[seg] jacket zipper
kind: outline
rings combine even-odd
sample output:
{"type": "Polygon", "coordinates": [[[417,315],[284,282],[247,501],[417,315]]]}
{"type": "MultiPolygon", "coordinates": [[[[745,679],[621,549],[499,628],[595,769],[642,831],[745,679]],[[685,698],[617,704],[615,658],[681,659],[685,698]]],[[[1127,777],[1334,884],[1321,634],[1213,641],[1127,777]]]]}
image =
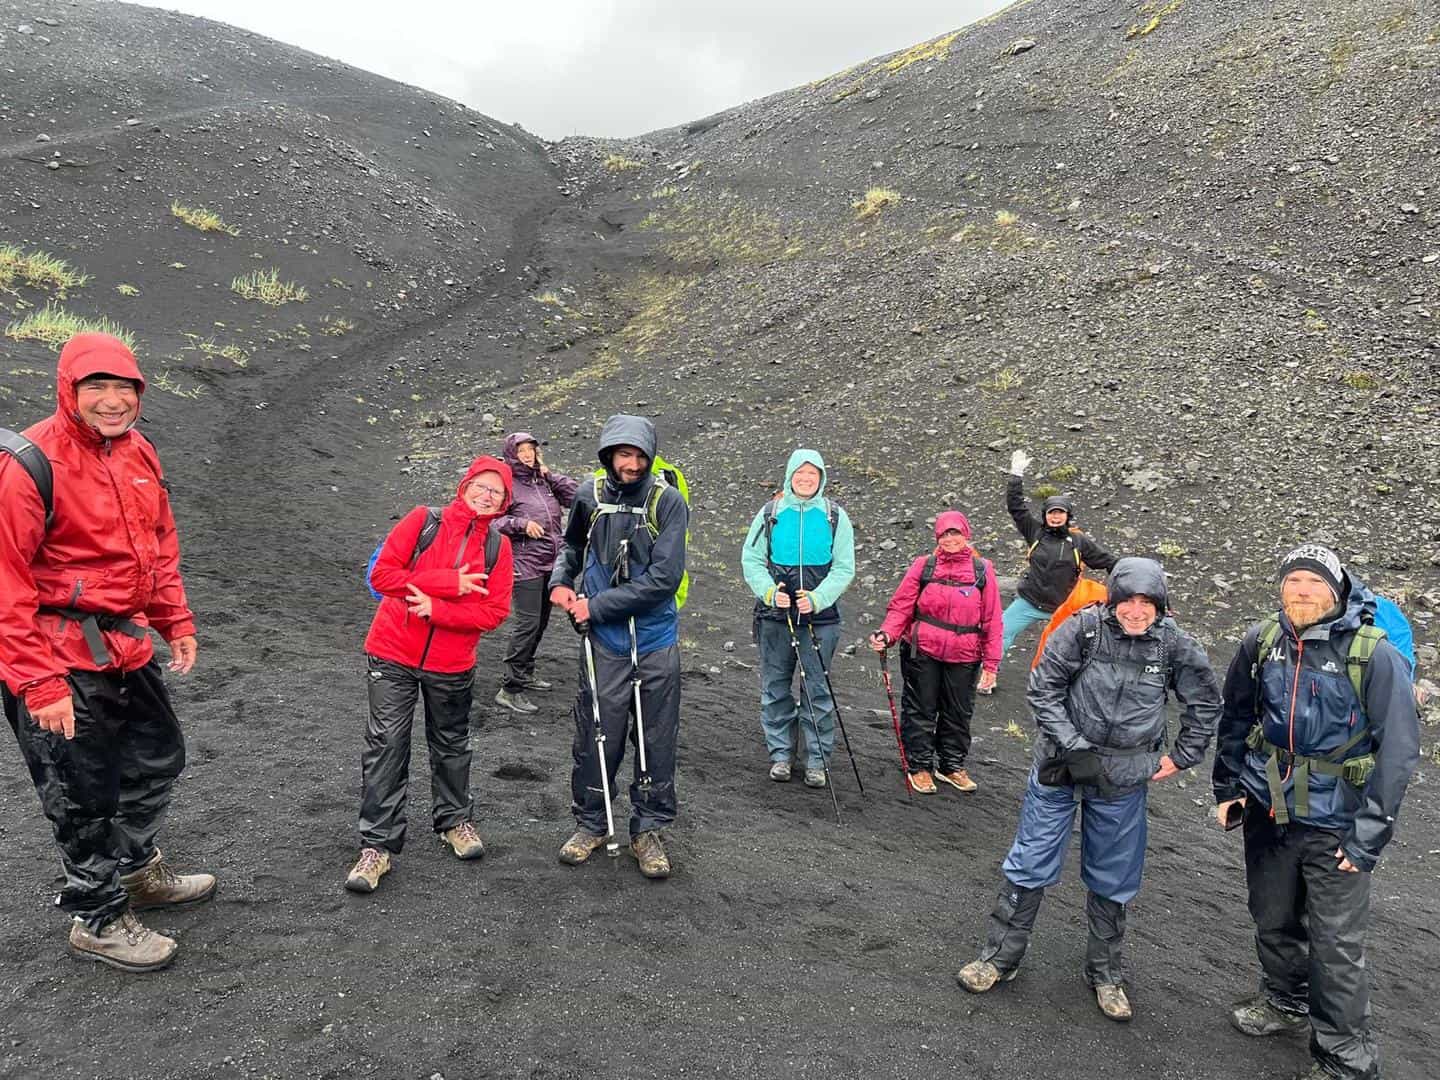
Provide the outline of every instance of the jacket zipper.
{"type": "MultiPolygon", "coordinates": [[[[458,569],[464,557],[469,538],[474,528],[475,519],[473,518],[467,525],[452,568],[458,569]]],[[[425,643],[418,662],[416,666],[422,670],[434,637],[436,629],[432,619],[427,634],[425,643]]]]}

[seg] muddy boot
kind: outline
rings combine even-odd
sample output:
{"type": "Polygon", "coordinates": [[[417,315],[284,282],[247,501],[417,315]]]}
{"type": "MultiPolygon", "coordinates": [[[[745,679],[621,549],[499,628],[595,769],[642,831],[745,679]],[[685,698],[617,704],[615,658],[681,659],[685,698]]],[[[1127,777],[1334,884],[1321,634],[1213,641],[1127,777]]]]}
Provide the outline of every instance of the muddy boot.
{"type": "Polygon", "coordinates": [[[440,838],[453,852],[457,858],[465,861],[480,859],[484,854],[484,847],[482,839],[473,823],[469,820],[440,833],[440,838]]]}
{"type": "Polygon", "coordinates": [[[1018,968],[1002,973],[992,962],[985,960],[974,960],[963,967],[956,975],[956,981],[964,989],[972,993],[984,993],[1000,982],[1013,980],[1018,972],[1018,968]]]}
{"type": "Polygon", "coordinates": [[[134,914],[127,910],[96,932],[77,919],[73,924],[69,936],[69,950],[75,956],[94,960],[129,972],[146,972],[158,970],[170,964],[178,948],[177,941],[146,928],[134,914]]]}
{"type": "Polygon", "coordinates": [[[371,893],[377,889],[380,879],[391,870],[391,859],[389,853],[381,849],[370,847],[363,848],[359,859],[350,872],[345,882],[345,888],[350,891],[360,893],[371,893]]]}
{"type": "Polygon", "coordinates": [[[642,874],[650,879],[664,879],[671,875],[671,865],[662,843],[658,829],[639,834],[632,840],[631,849],[637,860],[642,874]]]}
{"type": "Polygon", "coordinates": [[[593,834],[582,829],[576,831],[565,843],[560,850],[559,855],[560,862],[570,865],[578,865],[586,861],[593,852],[605,844],[606,836],[593,834]]]}
{"type": "Polygon", "coordinates": [[[1242,1033],[1254,1037],[1262,1037],[1281,1033],[1308,1030],[1310,1020],[1306,1014],[1283,1010],[1272,1004],[1266,995],[1262,994],[1240,1003],[1231,1010],[1229,1017],[1232,1026],[1242,1033]]]}
{"type": "Polygon", "coordinates": [[[552,687],[552,683],[543,679],[532,676],[525,680],[523,688],[530,691],[541,692],[551,691],[552,687]]]}
{"type": "Polygon", "coordinates": [[[502,688],[496,694],[494,699],[496,703],[520,714],[531,714],[538,711],[538,706],[528,700],[521,691],[513,693],[502,688]]]}
{"type": "Polygon", "coordinates": [[[806,786],[812,788],[825,788],[828,782],[827,771],[822,768],[805,768],[803,776],[803,781],[806,786]]]}
{"type": "Polygon", "coordinates": [[[1118,985],[1099,984],[1094,987],[1098,1006],[1106,1017],[1117,1022],[1129,1022],[1133,1016],[1133,1011],[1124,988],[1118,985]]]}
{"type": "Polygon", "coordinates": [[[165,864],[161,851],[157,849],[150,861],[137,870],[121,876],[120,883],[127,891],[132,910],[143,910],[191,905],[210,900],[216,892],[217,880],[212,874],[177,875],[165,864]]]}
{"type": "Polygon", "coordinates": [[[789,782],[792,777],[792,763],[785,761],[773,763],[769,768],[769,777],[772,781],[779,782],[789,782]]]}

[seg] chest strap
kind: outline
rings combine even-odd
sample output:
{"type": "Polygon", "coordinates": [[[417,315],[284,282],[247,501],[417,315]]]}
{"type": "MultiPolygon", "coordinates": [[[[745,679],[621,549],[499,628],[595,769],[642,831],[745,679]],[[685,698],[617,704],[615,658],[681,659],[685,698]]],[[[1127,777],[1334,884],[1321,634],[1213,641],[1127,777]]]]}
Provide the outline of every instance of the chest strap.
{"type": "Polygon", "coordinates": [[[1363,727],[1338,748],[1318,756],[1295,754],[1270,742],[1265,738],[1262,725],[1256,723],[1247,736],[1246,745],[1250,750],[1266,755],[1265,773],[1275,822],[1281,826],[1290,822],[1290,816],[1286,804],[1280,769],[1282,764],[1293,773],[1296,816],[1309,817],[1309,777],[1312,772],[1339,778],[1357,789],[1364,788],[1376,765],[1374,754],[1368,753],[1348,758],[1344,756],[1369,735],[1368,727],[1363,727]]]}

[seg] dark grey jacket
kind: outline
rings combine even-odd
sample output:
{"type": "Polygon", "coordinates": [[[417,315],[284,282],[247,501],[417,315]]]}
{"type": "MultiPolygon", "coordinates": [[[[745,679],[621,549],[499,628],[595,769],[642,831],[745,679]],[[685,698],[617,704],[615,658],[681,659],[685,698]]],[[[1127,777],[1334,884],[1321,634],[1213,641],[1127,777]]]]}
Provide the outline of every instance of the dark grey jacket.
{"type": "Polygon", "coordinates": [[[1220,688],[1205,651],[1170,618],[1162,615],[1144,634],[1132,638],[1122,630],[1113,611],[1116,604],[1137,593],[1153,598],[1163,612],[1168,602],[1162,569],[1150,559],[1126,558],[1117,562],[1110,576],[1108,604],[1079,611],[1053,632],[1030,678],[1027,697],[1040,732],[1035,749],[1036,763],[1055,757],[1058,751],[1097,749],[1101,753],[1107,780],[1118,790],[1143,786],[1157,769],[1166,744],[1166,695],[1172,692],[1184,710],[1170,757],[1182,770],[1201,763],[1222,712],[1220,688]]]}

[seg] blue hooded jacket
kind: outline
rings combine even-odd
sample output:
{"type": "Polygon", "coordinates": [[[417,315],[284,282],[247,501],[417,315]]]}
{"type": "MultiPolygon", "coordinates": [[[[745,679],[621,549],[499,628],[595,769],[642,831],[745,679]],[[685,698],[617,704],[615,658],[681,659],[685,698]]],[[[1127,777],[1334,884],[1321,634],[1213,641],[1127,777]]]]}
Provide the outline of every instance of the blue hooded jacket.
{"type": "Polygon", "coordinates": [[[1310,771],[1308,816],[1295,814],[1293,770],[1282,769],[1283,793],[1292,821],[1337,832],[1346,855],[1360,869],[1371,870],[1393,833],[1395,818],[1419,757],[1418,717],[1405,660],[1388,641],[1380,641],[1363,674],[1361,698],[1356,697],[1347,669],[1347,655],[1356,629],[1374,618],[1375,595],[1347,570],[1340,614],[1297,633],[1282,611],[1280,617],[1281,635],[1256,676],[1260,624],[1247,631],[1227,673],[1213,778],[1217,803],[1245,795],[1268,808],[1272,804],[1266,774],[1267,753],[1248,750],[1244,739],[1258,719],[1270,744],[1313,758],[1338,749],[1364,726],[1371,736],[1346,753],[1350,758],[1373,752],[1377,765],[1362,790],[1341,778],[1310,771]]]}
{"type": "Polygon", "coordinates": [[[600,486],[602,501],[627,508],[626,512],[598,514],[594,482],[580,483],[567,524],[561,556],[549,580],[550,587],[567,586],[588,598],[592,634],[610,653],[629,654],[630,644],[629,619],[634,618],[638,653],[644,654],[677,645],[679,616],[675,597],[685,570],[688,508],[678,489],[664,489],[654,510],[659,532],[652,535],[646,510],[655,478],[650,471],[633,484],[621,484],[610,466],[614,449],[628,445],[640,449],[653,464],[658,442],[653,424],[644,417],[619,414],[608,419],[601,432],[598,455],[606,470],[600,486]],[[622,543],[628,555],[621,561],[622,543]]]}

